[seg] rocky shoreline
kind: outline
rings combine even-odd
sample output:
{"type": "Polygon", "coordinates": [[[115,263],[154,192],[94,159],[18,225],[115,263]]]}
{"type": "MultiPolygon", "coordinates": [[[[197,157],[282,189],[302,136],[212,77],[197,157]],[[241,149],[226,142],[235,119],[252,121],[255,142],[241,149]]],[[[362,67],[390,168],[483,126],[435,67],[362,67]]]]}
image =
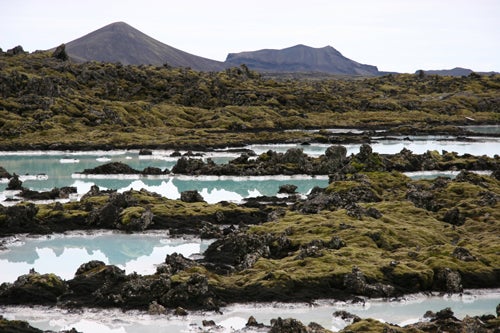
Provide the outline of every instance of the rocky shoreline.
{"type": "MultiPolygon", "coordinates": [[[[259,175],[294,174],[329,175],[329,187],[315,189],[304,199],[294,195],[292,185],[278,189],[289,194],[286,198],[254,198],[241,204],[229,203],[207,204],[196,191],[182,192],[180,200],[170,200],[144,190],[119,193],[113,190],[103,191],[95,186],[77,202],[38,205],[23,203],[8,207],[0,206],[0,234],[4,236],[22,233],[42,234],[72,230],[115,229],[131,232],[154,229],[168,230],[170,234],[191,234],[214,239],[201,260],[191,260],[176,254],[168,256],[153,275],[126,274],[120,268],[97,261],[82,263],[72,279],[66,281],[53,274],[39,274],[34,271],[0,287],[0,304],[48,305],[69,308],[94,307],[113,307],[162,313],[172,308],[179,312],[199,309],[216,311],[223,305],[234,302],[303,301],[325,298],[352,300],[359,296],[390,298],[414,292],[436,291],[459,294],[465,288],[500,288],[499,253],[494,240],[498,232],[500,188],[498,156],[491,157],[432,152],[413,154],[409,149],[393,155],[374,154],[369,145],[363,144],[358,154],[347,156],[344,146],[330,146],[322,156],[315,158],[305,155],[301,149],[291,149],[284,153],[268,152],[252,158],[248,152],[222,166],[189,157],[181,157],[172,169],[175,174],[202,175],[259,175]],[[413,181],[399,172],[417,170],[462,170],[455,179],[439,177],[433,180],[413,181]],[[492,170],[491,176],[477,175],[466,170],[492,170]]],[[[108,164],[83,173],[114,173],[169,174],[170,170],[133,170],[126,165],[108,164]]],[[[8,185],[27,192],[13,175],[8,185]]],[[[72,189],[55,189],[49,192],[67,195],[72,189]]],[[[263,328],[271,332],[289,332],[285,329],[263,328]]],[[[320,332],[311,328],[300,328],[300,332],[320,332]]],[[[1,175],[11,176],[6,169],[1,175]]]]}

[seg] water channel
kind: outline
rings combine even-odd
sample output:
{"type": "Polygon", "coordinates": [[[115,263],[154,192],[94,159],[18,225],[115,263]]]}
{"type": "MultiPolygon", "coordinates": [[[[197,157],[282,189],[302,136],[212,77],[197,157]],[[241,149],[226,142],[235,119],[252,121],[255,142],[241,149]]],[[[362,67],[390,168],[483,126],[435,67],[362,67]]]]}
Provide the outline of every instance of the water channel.
{"type": "MultiPolygon", "coordinates": [[[[78,313],[54,308],[36,307],[27,309],[22,307],[0,307],[0,314],[9,319],[28,320],[31,325],[43,329],[59,330],[73,327],[82,332],[200,332],[202,319],[212,319],[227,332],[243,328],[248,318],[253,315],[260,323],[269,324],[270,318],[283,317],[294,317],[306,323],[314,321],[329,329],[338,330],[347,324],[331,314],[336,310],[345,310],[363,317],[370,317],[398,324],[414,322],[420,319],[427,310],[438,310],[450,306],[459,318],[466,315],[493,314],[496,306],[500,301],[500,290],[475,290],[460,296],[436,296],[411,295],[397,301],[369,300],[363,305],[354,305],[325,300],[312,304],[235,304],[221,310],[224,314],[206,313],[192,313],[186,318],[171,316],[152,316],[144,313],[86,309],[78,313]]],[[[79,194],[69,200],[76,200],[94,185],[107,189],[127,190],[144,188],[159,193],[168,198],[177,199],[182,191],[197,189],[208,202],[231,201],[240,201],[245,198],[263,195],[276,195],[280,185],[293,184],[298,186],[298,192],[305,195],[315,186],[327,186],[327,177],[294,176],[290,177],[205,177],[169,176],[155,177],[124,176],[82,177],[77,173],[111,161],[125,163],[133,168],[141,170],[148,166],[171,169],[178,159],[170,156],[173,151],[155,151],[149,156],[141,156],[138,151],[131,150],[111,151],[76,152],[0,152],[0,166],[21,176],[24,186],[34,190],[49,190],[55,187],[76,186],[79,194]]],[[[41,273],[53,272],[65,279],[71,279],[79,265],[90,260],[100,260],[108,264],[118,265],[128,273],[151,274],[167,255],[176,252],[188,257],[199,257],[211,242],[192,238],[170,238],[165,232],[130,234],[111,232],[86,233],[82,232],[40,237],[17,236],[1,240],[4,248],[0,252],[0,282],[11,282],[32,268],[41,273]]],[[[500,152],[500,138],[475,138],[471,140],[457,141],[450,137],[410,137],[405,140],[380,138],[371,145],[374,152],[392,154],[405,148],[419,154],[428,150],[449,151],[465,154],[494,156],[500,152]]],[[[329,145],[324,144],[294,145],[253,145],[246,147],[260,154],[271,149],[282,153],[293,147],[302,148],[306,154],[317,156],[322,155],[329,145]]],[[[203,154],[202,159],[210,158],[217,163],[224,163],[240,155],[229,151],[222,150],[203,154]]],[[[6,190],[7,180],[0,181],[0,204],[7,205],[6,199],[16,195],[6,190]]],[[[349,154],[358,153],[360,145],[346,145],[349,154]]],[[[433,172],[410,175],[415,178],[437,176],[433,172]]],[[[443,175],[454,177],[452,173],[443,175]]]]}

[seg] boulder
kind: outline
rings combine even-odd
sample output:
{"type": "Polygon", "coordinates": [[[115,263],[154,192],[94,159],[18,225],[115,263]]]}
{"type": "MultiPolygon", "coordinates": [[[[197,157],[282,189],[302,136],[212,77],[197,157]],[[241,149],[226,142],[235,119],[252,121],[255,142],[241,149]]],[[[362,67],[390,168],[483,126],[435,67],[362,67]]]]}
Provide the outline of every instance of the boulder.
{"type": "Polygon", "coordinates": [[[362,295],[370,297],[389,297],[393,295],[395,291],[394,287],[390,285],[386,285],[381,283],[377,283],[371,284],[367,282],[366,278],[362,272],[358,267],[354,266],[351,273],[345,274],[343,283],[345,288],[349,291],[355,294],[362,295]]]}
{"type": "Polygon", "coordinates": [[[454,257],[460,260],[465,261],[476,261],[476,259],[470,252],[470,251],[465,248],[461,247],[456,247],[453,252],[452,255],[454,257]]]}
{"type": "Polygon", "coordinates": [[[152,301],[148,308],[148,314],[153,315],[161,315],[166,314],[166,308],[160,304],[159,305],[156,301],[152,301]]]}
{"type": "Polygon", "coordinates": [[[265,235],[249,234],[241,232],[233,232],[210,244],[204,254],[205,256],[205,260],[215,265],[220,268],[230,269],[242,269],[252,267],[259,257],[270,257],[270,244],[272,239],[272,235],[265,235]]]}
{"type": "Polygon", "coordinates": [[[297,186],[292,184],[287,184],[279,186],[279,190],[278,193],[293,194],[295,194],[297,189],[297,186]]]}
{"type": "Polygon", "coordinates": [[[465,217],[456,206],[454,208],[447,210],[443,217],[443,221],[453,225],[458,226],[463,225],[465,222],[465,217]]]}
{"type": "Polygon", "coordinates": [[[12,175],[4,168],[0,166],[0,178],[5,178],[9,179],[12,178],[12,175]]]}
{"type": "Polygon", "coordinates": [[[327,148],[325,152],[325,156],[328,160],[332,160],[340,163],[344,161],[346,159],[347,155],[347,148],[341,145],[335,145],[327,148]]]}
{"type": "Polygon", "coordinates": [[[307,327],[299,321],[295,319],[291,318],[282,319],[280,316],[276,319],[271,320],[271,328],[269,333],[308,333],[307,327]]]}
{"type": "Polygon", "coordinates": [[[22,185],[22,181],[20,180],[18,175],[14,173],[10,179],[8,184],[6,190],[21,190],[23,189],[22,185]]]}
{"type": "Polygon", "coordinates": [[[177,307],[202,308],[208,310],[218,310],[219,306],[215,299],[215,294],[209,284],[206,276],[196,273],[190,275],[188,279],[182,282],[172,283],[172,286],[170,290],[160,297],[160,303],[170,307],[177,307]]]}
{"type": "Polygon", "coordinates": [[[141,172],[132,168],[126,164],[119,162],[111,162],[103,165],[98,166],[92,169],[84,169],[83,174],[103,174],[107,175],[114,174],[112,175],[119,174],[141,174],[141,172]]]}
{"type": "Polygon", "coordinates": [[[190,259],[185,258],[182,254],[174,253],[166,256],[164,263],[157,268],[157,274],[165,274],[172,275],[177,273],[187,268],[195,266],[196,262],[190,259]]]}
{"type": "Polygon", "coordinates": [[[65,61],[69,60],[69,57],[65,49],[65,45],[64,43],[60,45],[59,45],[52,54],[52,57],[60,60],[65,61]]]}
{"type": "Polygon", "coordinates": [[[0,302],[4,304],[41,304],[45,305],[57,303],[59,297],[67,291],[67,285],[61,278],[53,274],[42,274],[32,271],[28,274],[19,276],[16,281],[8,286],[0,292],[0,302]]]}
{"type": "Polygon", "coordinates": [[[449,293],[459,293],[463,292],[463,290],[460,273],[449,268],[442,268],[437,270],[437,272],[435,275],[435,287],[439,290],[449,293]]]}
{"type": "Polygon", "coordinates": [[[152,150],[146,149],[140,149],[139,154],[139,155],[144,156],[149,156],[153,155],[153,154],[152,150]]]}
{"type": "Polygon", "coordinates": [[[187,190],[189,191],[185,191],[181,192],[180,200],[184,202],[192,203],[197,202],[205,202],[203,197],[199,193],[197,190],[187,190]]]}

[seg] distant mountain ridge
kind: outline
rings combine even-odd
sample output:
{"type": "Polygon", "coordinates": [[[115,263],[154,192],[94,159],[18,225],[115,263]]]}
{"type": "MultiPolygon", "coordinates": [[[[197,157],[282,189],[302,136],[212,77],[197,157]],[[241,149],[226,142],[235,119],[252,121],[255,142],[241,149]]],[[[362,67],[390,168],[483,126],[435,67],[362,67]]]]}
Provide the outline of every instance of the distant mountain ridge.
{"type": "MultiPolygon", "coordinates": [[[[474,72],[473,70],[465,68],[457,67],[456,67],[452,69],[434,70],[423,70],[424,73],[430,75],[451,76],[467,76],[474,72]]],[[[478,74],[485,75],[496,74],[498,73],[491,71],[493,72],[475,72],[478,74]]],[[[414,72],[418,74],[419,71],[414,72]]]]}
{"type": "Polygon", "coordinates": [[[321,48],[314,48],[299,44],[295,46],[279,50],[269,49],[265,49],[251,52],[231,53],[227,56],[226,64],[236,65],[245,64],[251,69],[259,71],[272,72],[321,72],[333,74],[360,75],[378,75],[379,72],[376,66],[361,64],[345,57],[338,51],[332,47],[328,46],[321,48]]]}
{"type": "Polygon", "coordinates": [[[125,65],[131,64],[136,65],[145,64],[160,65],[167,64],[174,67],[187,67],[201,71],[219,71],[229,67],[239,66],[244,64],[252,70],[268,72],[319,72],[332,74],[355,75],[379,75],[377,67],[358,63],[345,57],[331,46],[320,48],[314,48],[303,45],[298,45],[280,50],[261,50],[252,52],[230,53],[225,62],[216,61],[191,54],[175,48],[152,38],[124,22],[114,22],[66,44],[66,51],[72,60],[79,62],[91,61],[114,62],[119,62],[125,65]]]}
{"type": "Polygon", "coordinates": [[[196,70],[205,71],[218,71],[225,68],[224,63],[190,54],[160,42],[152,38],[138,30],[123,22],[117,22],[108,25],[66,44],[66,51],[72,60],[81,62],[88,61],[119,62],[125,65],[139,65],[144,64],[161,65],[166,64],[176,67],[190,67],[196,70]]]}
{"type": "MultiPolygon", "coordinates": [[[[390,72],[380,72],[376,66],[358,63],[344,56],[334,48],[330,46],[315,48],[300,44],[285,49],[266,49],[235,53],[229,53],[224,62],[213,60],[188,53],[163,43],[145,34],[124,22],[116,22],[110,24],[70,42],[66,43],[66,52],[73,61],[82,62],[88,61],[119,62],[125,65],[156,65],[160,66],[166,64],[173,67],[188,67],[198,71],[219,71],[244,64],[250,69],[261,72],[276,73],[318,73],[361,76],[385,75],[390,72]]],[[[426,74],[461,76],[468,75],[474,71],[459,67],[449,70],[424,70],[426,74]]]]}

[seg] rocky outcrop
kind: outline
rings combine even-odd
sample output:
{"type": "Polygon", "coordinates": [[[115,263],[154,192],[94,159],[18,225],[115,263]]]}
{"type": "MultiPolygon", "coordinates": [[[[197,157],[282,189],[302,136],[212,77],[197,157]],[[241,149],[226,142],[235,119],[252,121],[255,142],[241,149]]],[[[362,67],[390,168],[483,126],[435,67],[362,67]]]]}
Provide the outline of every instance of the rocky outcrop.
{"type": "Polygon", "coordinates": [[[12,177],[10,179],[6,189],[9,190],[22,190],[22,181],[20,180],[18,175],[14,173],[12,177]]]}
{"type": "Polygon", "coordinates": [[[0,167],[0,178],[4,178],[8,179],[12,178],[12,176],[6,169],[1,166],[0,167]]]}
{"type": "Polygon", "coordinates": [[[56,48],[52,54],[52,57],[57,59],[60,60],[65,61],[69,60],[69,57],[65,49],[65,44],[63,43],[56,48]]]}
{"type": "Polygon", "coordinates": [[[93,174],[116,175],[122,174],[127,175],[135,174],[142,175],[162,175],[170,173],[167,169],[163,171],[160,169],[153,167],[147,167],[142,171],[136,170],[125,164],[121,162],[109,162],[111,163],[104,164],[91,169],[85,169],[80,173],[84,174],[88,174],[93,175],[93,174]]]}
{"type": "Polygon", "coordinates": [[[345,275],[343,283],[345,288],[351,292],[358,295],[363,295],[371,297],[389,297],[395,294],[395,289],[393,286],[380,283],[368,283],[366,278],[361,270],[357,267],[353,267],[352,272],[345,275]]]}
{"type": "Polygon", "coordinates": [[[55,188],[49,191],[42,191],[44,192],[35,191],[24,188],[23,187],[19,195],[23,198],[29,200],[47,200],[64,199],[68,199],[71,194],[77,194],[77,187],[63,187],[61,188],[55,188]]]}
{"type": "Polygon", "coordinates": [[[0,302],[4,304],[44,304],[42,305],[56,304],[60,296],[61,296],[68,290],[65,282],[57,276],[53,274],[40,274],[32,270],[30,273],[19,277],[17,279],[13,284],[3,284],[0,288],[0,302]]]}
{"type": "Polygon", "coordinates": [[[195,202],[205,202],[204,198],[199,193],[197,190],[187,190],[189,191],[185,191],[181,192],[180,200],[184,202],[192,203],[195,202]]]}

